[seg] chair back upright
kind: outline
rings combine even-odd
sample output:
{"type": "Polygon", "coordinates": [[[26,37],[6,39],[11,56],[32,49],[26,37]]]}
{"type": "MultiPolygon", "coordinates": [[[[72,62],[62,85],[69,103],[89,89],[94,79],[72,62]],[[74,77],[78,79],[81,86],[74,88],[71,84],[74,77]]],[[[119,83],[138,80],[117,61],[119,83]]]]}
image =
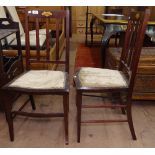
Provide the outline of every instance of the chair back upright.
{"type": "Polygon", "coordinates": [[[57,10],[53,11],[35,10],[26,10],[25,26],[26,42],[26,69],[29,70],[31,69],[31,64],[38,63],[56,64],[56,65],[60,64],[64,64],[65,66],[65,71],[68,72],[69,72],[69,10],[57,10]],[[35,56],[30,55],[30,41],[29,26],[29,22],[33,20],[32,19],[34,20],[36,35],[36,39],[34,40],[36,44],[36,49],[33,51],[36,53],[35,56]],[[63,60],[61,59],[60,58],[60,33],[64,33],[62,32],[60,32],[60,26],[63,20],[65,21],[63,26],[64,26],[65,36],[65,48],[63,52],[64,56],[65,55],[63,60]],[[42,29],[40,28],[44,28],[46,32],[46,39],[44,45],[44,49],[41,48],[40,45],[39,29],[42,29]],[[46,51],[45,52],[45,56],[41,58],[41,54],[42,50],[46,51]],[[55,22],[54,26],[50,24],[50,20],[54,20],[55,22]],[[55,32],[55,38],[53,38],[53,36],[52,32],[55,32]],[[54,49],[56,50],[51,50],[54,49]]]}
{"type": "Polygon", "coordinates": [[[129,19],[125,36],[125,40],[120,60],[119,70],[120,70],[124,73],[127,78],[129,83],[128,82],[129,88],[131,93],[128,94],[132,95],[132,91],[134,86],[134,82],[137,70],[139,60],[143,43],[145,32],[149,18],[150,14],[150,10],[148,9],[144,10],[146,11],[140,12],[131,12],[129,19]]]}

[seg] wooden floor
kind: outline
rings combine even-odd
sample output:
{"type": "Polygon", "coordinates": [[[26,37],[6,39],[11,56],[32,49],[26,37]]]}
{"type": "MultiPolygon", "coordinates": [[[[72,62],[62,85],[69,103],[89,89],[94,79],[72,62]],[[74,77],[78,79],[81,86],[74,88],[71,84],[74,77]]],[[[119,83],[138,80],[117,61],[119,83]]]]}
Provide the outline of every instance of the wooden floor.
{"type": "MultiPolygon", "coordinates": [[[[70,80],[70,101],[69,124],[69,145],[67,146],[64,143],[64,136],[63,119],[61,118],[34,119],[34,118],[17,117],[14,122],[15,136],[15,141],[10,143],[7,124],[3,113],[0,113],[0,147],[12,147],[10,148],[19,147],[56,147],[91,147],[100,147],[104,148],[117,147],[124,147],[128,148],[135,147],[155,147],[155,102],[150,102],[146,101],[140,102],[135,102],[133,105],[133,119],[137,136],[137,140],[135,141],[132,140],[129,129],[127,123],[96,124],[88,124],[82,126],[81,143],[76,143],[76,116],[75,95],[75,91],[72,85],[72,77],[74,66],[74,60],[77,47],[79,40],[73,37],[71,45],[71,58],[70,67],[71,71],[70,80]]],[[[44,96],[46,97],[35,96],[35,100],[37,105],[37,110],[41,112],[46,111],[48,112],[50,109],[55,110],[62,110],[62,99],[57,96],[44,96]]],[[[91,118],[95,116],[98,118],[102,118],[125,117],[121,114],[121,110],[112,109],[92,110],[83,110],[82,120],[83,119],[91,118]]],[[[95,102],[99,102],[102,100],[100,98],[96,98],[84,97],[84,102],[88,101],[92,103],[95,102]]],[[[16,102],[22,103],[27,96],[23,96],[16,102]]],[[[25,108],[30,110],[30,105],[25,108]]]]}

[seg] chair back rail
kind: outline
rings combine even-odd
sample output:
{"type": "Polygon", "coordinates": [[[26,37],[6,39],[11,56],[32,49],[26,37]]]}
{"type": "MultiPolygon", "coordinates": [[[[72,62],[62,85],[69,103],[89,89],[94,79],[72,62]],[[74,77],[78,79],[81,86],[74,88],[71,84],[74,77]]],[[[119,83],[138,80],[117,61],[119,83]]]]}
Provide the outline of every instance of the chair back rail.
{"type": "Polygon", "coordinates": [[[68,24],[69,18],[69,10],[50,11],[36,10],[26,10],[25,28],[26,32],[26,67],[28,71],[31,67],[31,63],[47,63],[64,64],[65,66],[65,71],[69,72],[69,22],[68,24]],[[33,18],[35,18],[35,22],[36,40],[36,57],[31,57],[30,52],[30,40],[31,38],[29,32],[29,20],[33,18]],[[59,44],[61,43],[59,42],[60,36],[60,25],[64,19],[65,23],[63,26],[64,26],[66,40],[65,43],[65,56],[64,60],[61,60],[60,57],[59,44]],[[50,21],[54,19],[56,28],[55,31],[56,35],[54,36],[56,37],[54,42],[55,46],[55,51],[54,58],[51,59],[51,52],[50,54],[51,48],[51,44],[53,37],[50,33],[52,32],[50,21]],[[41,48],[40,43],[39,31],[42,25],[44,25],[44,28],[46,32],[46,39],[44,45],[44,49],[41,48]],[[43,58],[41,55],[42,50],[46,50],[46,56],[43,58]]]}

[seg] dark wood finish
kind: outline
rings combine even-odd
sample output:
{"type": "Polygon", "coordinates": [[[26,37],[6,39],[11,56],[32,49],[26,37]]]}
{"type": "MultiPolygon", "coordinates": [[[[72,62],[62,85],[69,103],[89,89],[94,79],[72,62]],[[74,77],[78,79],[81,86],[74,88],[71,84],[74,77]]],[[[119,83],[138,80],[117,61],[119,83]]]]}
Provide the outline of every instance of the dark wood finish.
{"type": "MultiPolygon", "coordinates": [[[[34,14],[36,15],[32,14],[31,16],[29,15],[31,17],[31,21],[34,18],[36,18],[36,34],[37,38],[36,43],[37,50],[36,51],[37,55],[35,60],[34,56],[33,58],[31,58],[30,53],[29,39],[29,35],[26,35],[26,44],[27,42],[28,46],[26,46],[27,55],[26,62],[26,66],[28,70],[31,68],[31,62],[34,63],[51,63],[62,64],[62,63],[66,64],[66,69],[65,71],[69,72],[69,46],[67,46],[66,47],[66,54],[65,61],[60,61],[59,58],[59,35],[60,19],[62,23],[62,19],[66,16],[65,11],[56,11],[51,11],[52,15],[49,16],[45,19],[44,20],[45,16],[41,15],[44,11],[40,10],[38,10],[38,15],[34,14]],[[49,33],[49,29],[52,29],[50,28],[49,27],[49,20],[55,18],[56,20],[56,39],[55,37],[56,43],[56,51],[55,55],[56,59],[52,61],[49,60],[50,45],[50,41],[51,39],[49,33]],[[41,54],[40,53],[42,52],[39,46],[39,26],[39,18],[42,23],[42,18],[44,21],[46,26],[45,26],[47,34],[46,32],[46,54],[45,59],[39,59],[41,54]]],[[[25,31],[28,32],[29,30],[28,22],[28,18],[26,18],[26,23],[25,21],[26,26],[25,31]]],[[[69,39],[67,35],[69,34],[66,34],[66,44],[68,45],[69,43],[69,39]]],[[[67,32],[69,30],[69,26],[67,26],[65,28],[67,32]]],[[[68,20],[70,19],[66,18],[66,23],[70,21],[68,20]]],[[[69,10],[66,11],[67,12],[69,12],[69,10]]]]}
{"type": "MultiPolygon", "coordinates": [[[[25,11],[24,11],[25,9],[42,10],[47,10],[45,11],[51,10],[49,11],[54,10],[69,10],[70,14],[69,20],[70,24],[69,23],[70,31],[69,29],[70,33],[70,38],[72,35],[72,7],[70,6],[64,6],[66,7],[62,6],[16,6],[16,9],[21,22],[24,28],[25,28],[25,11]]],[[[29,23],[29,26],[32,31],[34,28],[34,21],[32,18],[31,23],[29,23]]],[[[50,24],[52,28],[53,24],[55,24],[52,20],[50,23],[50,24]]]]}
{"type": "MultiPolygon", "coordinates": [[[[20,87],[9,87],[10,83],[14,82],[12,81],[10,82],[3,87],[3,91],[6,92],[17,92],[20,94],[27,94],[31,103],[32,109],[35,110],[36,108],[34,101],[33,95],[53,95],[51,94],[59,95],[63,96],[63,109],[64,109],[63,113],[38,113],[26,112],[22,111],[25,105],[24,105],[17,111],[12,111],[12,110],[8,101],[9,100],[5,100],[6,112],[6,117],[8,121],[9,130],[11,142],[12,141],[14,140],[13,121],[13,118],[17,115],[27,116],[32,117],[64,117],[65,135],[65,143],[68,144],[68,123],[69,101],[69,86],[68,82],[69,64],[69,12],[68,10],[58,11],[48,11],[40,10],[36,11],[28,10],[24,12],[26,17],[25,21],[26,27],[25,25],[26,41],[26,68],[27,70],[31,70],[31,64],[37,63],[50,63],[58,65],[59,64],[64,64],[65,68],[65,76],[66,74],[65,84],[64,88],[58,89],[54,88],[48,89],[30,89],[32,88],[27,89],[20,87]],[[64,51],[65,53],[65,60],[60,60],[59,54],[56,54],[57,53],[59,53],[59,48],[56,48],[56,49],[55,54],[56,56],[54,60],[52,61],[49,60],[50,54],[49,56],[50,46],[51,48],[50,39],[51,39],[49,33],[49,20],[50,20],[53,19],[56,21],[57,28],[56,26],[56,47],[59,45],[59,27],[60,21],[64,20],[66,21],[64,25],[65,29],[66,37],[66,43],[64,51]],[[41,52],[39,44],[39,25],[40,19],[43,19],[46,23],[46,45],[45,50],[47,55],[43,58],[41,60],[40,55],[40,51],[41,52]],[[31,57],[30,54],[30,43],[29,28],[28,24],[30,19],[34,18],[36,31],[36,53],[37,53],[35,57],[31,57]]],[[[15,80],[19,78],[26,73],[26,72],[16,78],[15,80]]]]}
{"type": "MultiPolygon", "coordinates": [[[[1,18],[0,21],[0,88],[4,85],[23,72],[22,59],[22,55],[20,43],[20,37],[19,26],[17,22],[13,22],[12,20],[4,18],[1,18]],[[5,41],[2,45],[2,40],[3,38],[3,42],[6,37],[12,35],[12,34],[16,34],[17,41],[18,43],[17,50],[13,52],[16,52],[16,55],[13,57],[9,57],[4,54],[3,49],[4,47],[5,49],[5,41]]],[[[4,109],[4,101],[6,98],[8,99],[10,104],[12,104],[14,100],[18,97],[18,94],[14,93],[6,93],[8,94],[3,93],[0,89],[0,110],[3,111],[4,109]]],[[[8,53],[12,52],[12,50],[8,50],[8,53]]]]}
{"type": "MultiPolygon", "coordinates": [[[[79,78],[79,74],[80,68],[76,73],[74,77],[74,79],[76,87],[76,95],[77,115],[77,141],[80,142],[81,124],[83,121],[81,121],[82,98],[83,93],[104,93],[102,92],[115,93],[119,94],[125,91],[126,95],[126,102],[121,101],[121,102],[115,105],[93,106],[96,108],[103,108],[101,107],[110,108],[121,108],[123,115],[126,111],[127,116],[127,120],[116,120],[89,120],[83,122],[87,123],[94,123],[115,122],[128,122],[131,133],[133,140],[136,140],[136,135],[134,129],[132,118],[131,110],[132,102],[132,96],[134,84],[135,76],[136,78],[136,73],[140,55],[144,37],[147,24],[148,19],[149,21],[150,10],[146,9],[146,11],[144,12],[136,12],[130,14],[130,18],[129,18],[126,32],[124,45],[123,47],[119,68],[119,70],[122,71],[123,76],[125,76],[128,82],[128,87],[124,88],[118,88],[109,87],[105,88],[101,87],[82,87],[79,78]]],[[[83,107],[85,108],[92,107],[88,105],[87,105],[83,107]]],[[[110,51],[110,48],[107,50],[110,51]]]]}

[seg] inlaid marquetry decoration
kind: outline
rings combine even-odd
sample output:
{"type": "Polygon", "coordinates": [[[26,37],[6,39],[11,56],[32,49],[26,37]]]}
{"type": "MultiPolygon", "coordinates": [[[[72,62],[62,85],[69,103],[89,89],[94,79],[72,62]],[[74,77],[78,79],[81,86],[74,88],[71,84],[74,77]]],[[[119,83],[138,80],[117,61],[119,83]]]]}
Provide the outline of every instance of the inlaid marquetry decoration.
{"type": "Polygon", "coordinates": [[[42,16],[46,16],[47,17],[52,16],[52,13],[48,11],[44,11],[43,13],[42,11],[42,16]]]}

